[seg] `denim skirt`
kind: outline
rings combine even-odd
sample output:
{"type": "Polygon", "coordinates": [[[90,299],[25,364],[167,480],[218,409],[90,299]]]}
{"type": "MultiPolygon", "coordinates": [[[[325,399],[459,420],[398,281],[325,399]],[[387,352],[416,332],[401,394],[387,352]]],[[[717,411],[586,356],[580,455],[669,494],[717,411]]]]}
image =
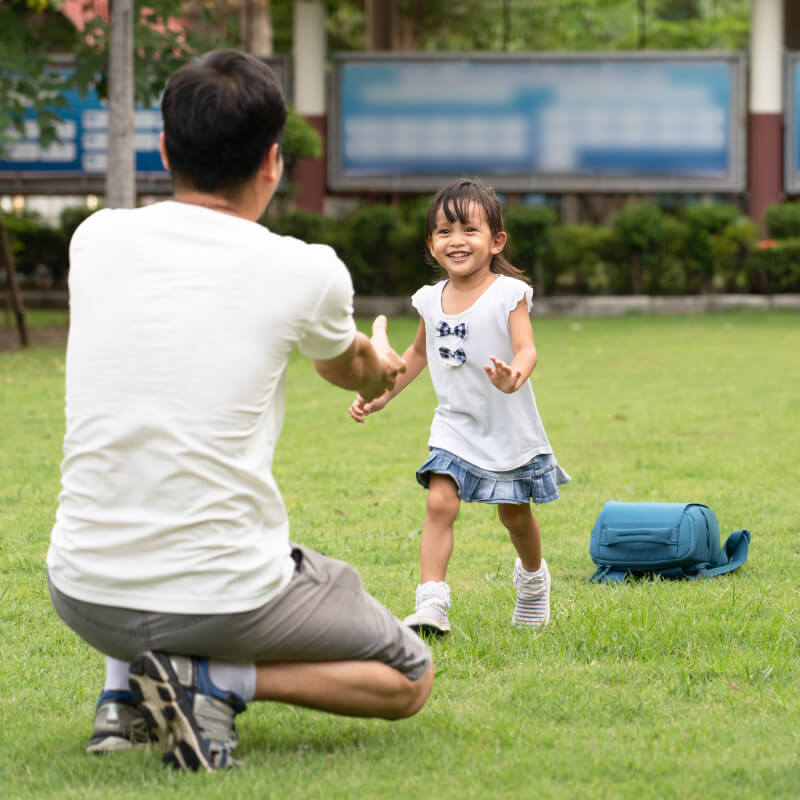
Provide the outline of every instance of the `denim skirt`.
{"type": "Polygon", "coordinates": [[[478,467],[448,451],[431,447],[429,457],[416,473],[418,483],[428,489],[431,473],[449,475],[456,484],[459,498],[465,502],[480,502],[492,504],[518,504],[527,503],[532,499],[535,504],[543,504],[559,499],[558,485],[567,483],[572,479],[560,466],[552,454],[538,455],[525,465],[509,471],[495,472],[478,467]]]}

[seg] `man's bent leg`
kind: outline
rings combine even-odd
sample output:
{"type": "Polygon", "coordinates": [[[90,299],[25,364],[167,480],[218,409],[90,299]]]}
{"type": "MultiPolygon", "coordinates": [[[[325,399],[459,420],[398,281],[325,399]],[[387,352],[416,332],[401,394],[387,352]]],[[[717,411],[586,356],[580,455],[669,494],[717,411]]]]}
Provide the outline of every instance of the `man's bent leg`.
{"type": "Polygon", "coordinates": [[[164,739],[162,746],[178,765],[189,769],[222,767],[208,746],[214,744],[190,698],[207,692],[204,684],[183,681],[174,663],[200,663],[195,654],[242,664],[257,663],[256,697],[343,714],[398,719],[416,714],[428,698],[433,682],[432,658],[428,645],[364,590],[358,575],[349,565],[297,547],[294,553],[298,568],[292,580],[274,599],[251,611],[229,614],[171,614],[100,606],[68,598],[50,586],[57,612],[88,643],[120,660],[134,660],[141,699],[151,708],[152,723],[164,739]]]}
{"type": "Polygon", "coordinates": [[[377,717],[392,720],[411,716],[421,709],[429,696],[433,683],[433,668],[431,664],[420,680],[411,680],[392,667],[377,661],[334,661],[330,662],[261,662],[257,664],[256,699],[282,702],[348,716],[377,717]]]}

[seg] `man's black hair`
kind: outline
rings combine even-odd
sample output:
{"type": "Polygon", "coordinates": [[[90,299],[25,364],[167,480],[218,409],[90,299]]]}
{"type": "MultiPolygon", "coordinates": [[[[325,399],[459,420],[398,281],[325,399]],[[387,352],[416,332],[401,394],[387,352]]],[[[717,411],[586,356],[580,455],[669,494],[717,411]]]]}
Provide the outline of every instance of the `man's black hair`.
{"type": "Polygon", "coordinates": [[[167,156],[174,179],[206,193],[234,189],[252,177],[266,156],[272,144],[280,141],[287,115],[286,105],[279,82],[268,65],[253,55],[230,49],[215,50],[179,68],[168,80],[161,103],[167,156]]]}

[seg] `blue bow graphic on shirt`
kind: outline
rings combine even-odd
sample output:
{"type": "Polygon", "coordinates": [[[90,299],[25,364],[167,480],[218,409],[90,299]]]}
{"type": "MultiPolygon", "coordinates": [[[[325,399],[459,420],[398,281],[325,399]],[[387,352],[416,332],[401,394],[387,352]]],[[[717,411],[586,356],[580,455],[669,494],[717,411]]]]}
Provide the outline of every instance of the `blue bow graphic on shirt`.
{"type": "Polygon", "coordinates": [[[467,356],[465,352],[461,347],[453,351],[446,347],[442,346],[438,348],[441,358],[447,361],[454,360],[459,366],[467,361],[467,356]]]}
{"type": "Polygon", "coordinates": [[[436,326],[436,333],[438,337],[453,335],[462,339],[466,339],[467,333],[467,328],[465,322],[457,323],[451,328],[449,324],[445,321],[439,321],[436,326]]]}

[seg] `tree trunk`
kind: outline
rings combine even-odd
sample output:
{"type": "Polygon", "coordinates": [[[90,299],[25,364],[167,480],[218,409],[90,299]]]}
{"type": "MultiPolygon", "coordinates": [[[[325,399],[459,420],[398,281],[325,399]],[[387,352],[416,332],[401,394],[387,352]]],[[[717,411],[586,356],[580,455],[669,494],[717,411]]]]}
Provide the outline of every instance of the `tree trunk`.
{"type": "Polygon", "coordinates": [[[133,54],[133,0],[114,0],[111,13],[111,34],[109,60],[109,126],[108,159],[105,195],[106,205],[111,208],[133,208],[136,204],[134,131],[134,77],[133,54]]]}
{"type": "Polygon", "coordinates": [[[643,294],[644,290],[644,270],[642,260],[640,256],[634,253],[631,257],[632,294],[637,295],[643,294]]]}
{"type": "Polygon", "coordinates": [[[546,280],[544,266],[541,258],[537,256],[534,262],[533,274],[536,293],[538,297],[543,297],[547,294],[546,287],[546,280]]]}
{"type": "MultiPolygon", "coordinates": [[[[405,14],[401,14],[398,0],[364,0],[366,32],[366,51],[409,51],[418,49],[419,37],[420,14],[415,12],[414,6],[407,10],[405,14]]],[[[425,2],[419,3],[420,11],[424,10],[425,2]]]]}
{"type": "Polygon", "coordinates": [[[25,319],[25,312],[23,300],[18,281],[12,252],[9,244],[7,232],[0,216],[0,244],[2,248],[3,261],[5,261],[12,307],[16,317],[21,346],[25,348],[30,344],[25,319]]]}
{"type": "Polygon", "coordinates": [[[393,49],[392,44],[393,19],[391,3],[384,0],[365,0],[366,51],[387,51],[393,49]]]}
{"type": "Polygon", "coordinates": [[[245,49],[249,52],[260,57],[273,55],[273,30],[270,9],[270,0],[243,0],[242,9],[242,36],[245,49]]]}

